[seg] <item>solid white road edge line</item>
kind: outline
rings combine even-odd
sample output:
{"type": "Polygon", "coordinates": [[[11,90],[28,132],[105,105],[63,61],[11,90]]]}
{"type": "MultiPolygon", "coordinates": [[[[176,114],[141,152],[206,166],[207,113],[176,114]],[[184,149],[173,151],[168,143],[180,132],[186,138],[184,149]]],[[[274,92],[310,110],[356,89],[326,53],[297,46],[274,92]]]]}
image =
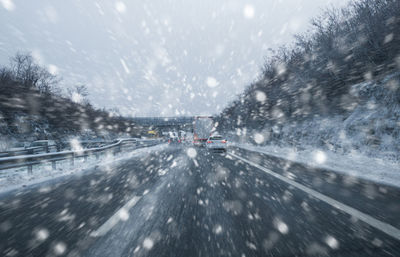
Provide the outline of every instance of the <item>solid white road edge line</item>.
{"type": "Polygon", "coordinates": [[[118,222],[122,220],[123,221],[127,220],[129,217],[129,210],[134,206],[135,206],[137,202],[142,198],[138,196],[135,196],[130,200],[112,216],[99,228],[95,231],[94,231],[89,235],[92,237],[100,237],[104,235],[115,226],[118,222]]]}
{"type": "Polygon", "coordinates": [[[361,212],[349,206],[331,198],[316,191],[292,180],[288,178],[274,172],[251,161],[244,159],[244,158],[232,153],[227,153],[230,155],[259,169],[276,178],[293,186],[326,203],[337,209],[338,209],[361,220],[371,226],[377,229],[398,240],[400,240],[400,230],[392,225],[388,224],[376,219],[369,215],[361,212]]]}

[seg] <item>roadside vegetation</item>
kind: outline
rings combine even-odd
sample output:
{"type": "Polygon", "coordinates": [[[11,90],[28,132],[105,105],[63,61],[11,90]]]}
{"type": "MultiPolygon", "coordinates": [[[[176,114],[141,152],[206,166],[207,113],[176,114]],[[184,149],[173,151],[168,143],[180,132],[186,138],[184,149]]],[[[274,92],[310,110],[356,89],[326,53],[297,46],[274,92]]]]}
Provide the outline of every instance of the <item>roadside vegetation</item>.
{"type": "Polygon", "coordinates": [[[400,86],[400,0],[362,0],[352,2],[343,9],[330,8],[311,21],[309,32],[295,36],[295,42],[289,47],[285,46],[278,49],[275,54],[266,58],[261,77],[253,83],[234,101],[224,109],[218,119],[220,130],[231,131],[235,137],[250,139],[259,144],[270,143],[296,145],[310,145],[332,149],[361,149],[364,145],[382,152],[390,151],[398,154],[400,150],[394,146],[399,145],[400,131],[400,86]],[[351,135],[356,142],[349,142],[351,135]],[[256,134],[258,140],[253,139],[256,134]]]}
{"type": "Polygon", "coordinates": [[[60,88],[60,78],[52,74],[45,68],[36,63],[32,55],[18,53],[11,59],[9,67],[0,67],[0,134],[3,148],[14,138],[20,140],[54,139],[59,141],[69,135],[92,137],[105,137],[122,133],[135,135],[134,125],[132,121],[119,115],[118,112],[95,108],[87,99],[88,92],[85,86],[81,85],[67,89],[60,88]]]}

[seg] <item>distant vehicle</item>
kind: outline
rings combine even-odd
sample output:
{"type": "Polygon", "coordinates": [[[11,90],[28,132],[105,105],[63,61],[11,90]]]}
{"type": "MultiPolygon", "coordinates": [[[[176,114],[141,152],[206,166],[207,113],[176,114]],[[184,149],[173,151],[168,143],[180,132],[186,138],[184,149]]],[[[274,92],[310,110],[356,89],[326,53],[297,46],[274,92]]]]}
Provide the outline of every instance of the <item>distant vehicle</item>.
{"type": "Polygon", "coordinates": [[[55,142],[56,141],[50,140],[39,140],[31,143],[29,147],[43,147],[43,151],[46,152],[57,152],[57,146],[55,142]]]}
{"type": "Polygon", "coordinates": [[[214,127],[213,117],[211,116],[198,116],[194,118],[193,127],[193,144],[196,146],[205,146],[205,144],[210,135],[211,134],[214,127]]]}
{"type": "Polygon", "coordinates": [[[185,132],[183,139],[182,137],[183,143],[188,144],[192,144],[193,140],[193,133],[191,132],[185,132]]]}
{"type": "Polygon", "coordinates": [[[169,136],[168,141],[169,144],[177,144],[181,142],[177,132],[169,132],[169,136]]]}
{"type": "Polygon", "coordinates": [[[148,133],[147,137],[150,138],[158,138],[159,136],[159,135],[158,131],[154,130],[149,130],[148,133]]]}
{"type": "Polygon", "coordinates": [[[181,130],[180,132],[179,130],[179,142],[185,144],[191,144],[193,140],[193,134],[190,132],[185,131],[181,130]]]}
{"type": "Polygon", "coordinates": [[[186,139],[186,132],[182,130],[181,130],[178,132],[179,136],[179,141],[180,143],[184,143],[186,139]]]}
{"type": "Polygon", "coordinates": [[[226,148],[227,140],[225,139],[220,135],[211,135],[206,142],[206,147],[211,150],[215,152],[226,152],[226,148]]]}

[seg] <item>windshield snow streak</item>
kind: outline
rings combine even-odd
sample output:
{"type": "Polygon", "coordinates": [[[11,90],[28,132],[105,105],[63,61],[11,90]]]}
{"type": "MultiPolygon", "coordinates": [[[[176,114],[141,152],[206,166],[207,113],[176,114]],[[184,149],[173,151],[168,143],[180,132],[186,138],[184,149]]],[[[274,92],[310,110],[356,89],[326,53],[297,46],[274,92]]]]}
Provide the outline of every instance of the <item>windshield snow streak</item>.
{"type": "Polygon", "coordinates": [[[280,0],[258,1],[254,0],[150,1],[103,0],[35,1],[0,0],[0,162],[0,256],[138,257],[197,256],[271,256],[394,257],[400,255],[400,0],[280,0]]]}

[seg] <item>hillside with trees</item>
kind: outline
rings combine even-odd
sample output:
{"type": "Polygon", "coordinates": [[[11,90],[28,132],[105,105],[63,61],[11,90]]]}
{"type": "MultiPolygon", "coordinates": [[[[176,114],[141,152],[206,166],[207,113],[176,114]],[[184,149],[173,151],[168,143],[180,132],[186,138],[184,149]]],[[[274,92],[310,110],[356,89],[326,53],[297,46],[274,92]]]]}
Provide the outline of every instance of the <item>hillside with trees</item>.
{"type": "Polygon", "coordinates": [[[31,55],[17,53],[11,60],[9,67],[0,67],[0,135],[5,139],[31,140],[44,139],[51,139],[60,140],[68,136],[90,136],[95,137],[116,136],[122,133],[136,135],[134,125],[131,120],[104,109],[96,109],[87,99],[88,91],[85,86],[81,85],[63,91],[60,87],[60,78],[52,74],[48,70],[36,63],[31,55]]]}
{"type": "Polygon", "coordinates": [[[253,83],[217,117],[220,130],[231,131],[231,135],[235,140],[246,139],[258,144],[266,144],[270,143],[295,146],[307,145],[346,152],[355,150],[374,155],[378,151],[392,158],[399,158],[400,114],[400,0],[363,0],[350,2],[344,9],[330,8],[311,21],[311,28],[309,32],[301,35],[296,35],[294,44],[290,47],[280,47],[274,55],[266,58],[261,77],[253,83]],[[253,140],[256,133],[262,135],[263,140],[253,140]]]}

